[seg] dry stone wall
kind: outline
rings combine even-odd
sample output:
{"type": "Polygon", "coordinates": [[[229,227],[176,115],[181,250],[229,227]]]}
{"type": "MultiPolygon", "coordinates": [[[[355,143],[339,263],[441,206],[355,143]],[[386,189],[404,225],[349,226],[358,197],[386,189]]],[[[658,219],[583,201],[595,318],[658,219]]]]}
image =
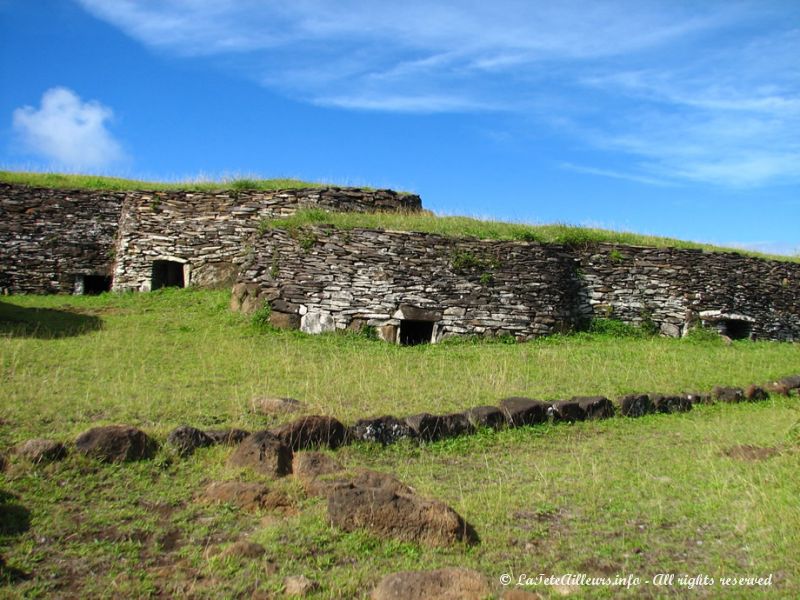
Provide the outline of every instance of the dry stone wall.
{"type": "Polygon", "coordinates": [[[253,253],[240,275],[234,303],[252,308],[270,301],[274,319],[296,324],[310,333],[368,326],[379,327],[383,338],[396,341],[402,320],[433,322],[432,340],[463,334],[510,335],[523,339],[565,330],[579,317],[575,313],[579,291],[574,257],[562,247],[525,243],[455,239],[436,235],[359,229],[339,230],[328,227],[313,227],[294,231],[272,230],[255,241],[253,253]]]}
{"type": "Polygon", "coordinates": [[[614,318],[633,324],[650,324],[666,335],[682,336],[693,326],[705,323],[732,337],[790,340],[800,339],[800,264],[759,259],[738,254],[597,244],[579,248],[534,243],[445,238],[437,235],[359,229],[343,231],[323,226],[290,231],[272,230],[256,240],[240,274],[232,302],[233,308],[250,312],[269,302],[274,323],[314,333],[367,325],[377,327],[382,338],[400,342],[402,321],[432,321],[431,341],[459,334],[512,335],[520,340],[579,327],[592,318],[614,318]]]}
{"type": "Polygon", "coordinates": [[[260,223],[265,219],[290,215],[302,208],[319,208],[334,211],[418,210],[422,205],[418,196],[399,194],[392,191],[331,188],[312,188],[280,191],[228,191],[216,193],[160,192],[138,194],[125,205],[120,225],[119,250],[114,277],[114,290],[150,290],[153,260],[167,260],[183,263],[186,284],[202,286],[231,285],[248,253],[252,251],[250,240],[258,231],[260,223]]]}
{"type": "Polygon", "coordinates": [[[72,293],[83,275],[113,276],[113,290],[150,290],[154,260],[166,260],[182,263],[186,285],[212,286],[232,283],[239,265],[248,251],[248,241],[257,231],[262,219],[289,215],[301,208],[320,208],[333,211],[412,211],[421,209],[420,197],[386,190],[328,187],[273,191],[250,190],[209,192],[167,191],[114,192],[41,188],[18,185],[0,184],[0,293],[72,293]]]}
{"type": "Polygon", "coordinates": [[[115,239],[122,207],[126,197],[126,193],[112,192],[34,188],[0,183],[0,293],[73,293],[78,275],[110,275],[115,257],[115,239]]]}
{"type": "Polygon", "coordinates": [[[650,321],[666,335],[681,336],[699,322],[718,327],[722,333],[737,337],[783,340],[800,340],[800,264],[756,258],[735,253],[723,253],[671,248],[663,249],[599,244],[577,252],[583,284],[582,301],[590,306],[593,316],[615,318],[631,323],[642,324],[650,321]]]}

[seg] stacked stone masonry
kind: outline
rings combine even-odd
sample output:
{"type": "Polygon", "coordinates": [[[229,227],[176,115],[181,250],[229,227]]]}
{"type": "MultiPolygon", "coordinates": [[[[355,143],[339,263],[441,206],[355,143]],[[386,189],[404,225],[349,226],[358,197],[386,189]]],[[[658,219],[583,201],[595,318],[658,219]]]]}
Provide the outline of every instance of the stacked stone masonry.
{"type": "Polygon", "coordinates": [[[400,341],[398,328],[403,321],[433,321],[432,342],[455,334],[510,335],[521,340],[582,327],[591,318],[614,318],[635,325],[649,325],[672,337],[684,335],[693,327],[703,323],[733,337],[782,340],[800,340],[800,264],[749,257],[741,254],[597,244],[577,248],[548,244],[457,239],[428,234],[359,229],[337,230],[327,226],[293,231],[271,230],[253,242],[253,251],[240,273],[232,307],[248,311],[269,304],[277,316],[275,324],[296,326],[310,333],[374,326],[385,340],[400,341]]]}
{"type": "Polygon", "coordinates": [[[0,183],[0,293],[73,293],[79,275],[113,275],[113,290],[118,291],[146,291],[150,289],[154,260],[165,260],[184,263],[186,285],[215,286],[232,282],[249,249],[248,242],[264,219],[290,215],[302,208],[318,208],[334,211],[416,211],[422,206],[418,196],[385,190],[328,187],[273,191],[231,190],[215,192],[153,191],[116,192],[38,188],[0,183]]]}
{"type": "Polygon", "coordinates": [[[726,253],[602,244],[574,247],[528,242],[490,241],[415,233],[361,229],[337,230],[328,226],[262,231],[263,220],[292,214],[299,209],[315,207],[333,211],[412,211],[421,209],[419,196],[349,188],[316,188],[276,191],[143,191],[117,192],[49,189],[0,184],[0,293],[78,293],[86,276],[106,276],[116,291],[147,291],[153,286],[157,261],[180,266],[181,282],[195,287],[234,286],[233,308],[249,312],[269,304],[274,323],[314,333],[371,326],[387,341],[436,341],[452,335],[509,335],[521,340],[577,328],[593,318],[616,318],[628,323],[653,325],[666,335],[679,336],[703,322],[732,337],[800,341],[800,264],[726,253]]]}

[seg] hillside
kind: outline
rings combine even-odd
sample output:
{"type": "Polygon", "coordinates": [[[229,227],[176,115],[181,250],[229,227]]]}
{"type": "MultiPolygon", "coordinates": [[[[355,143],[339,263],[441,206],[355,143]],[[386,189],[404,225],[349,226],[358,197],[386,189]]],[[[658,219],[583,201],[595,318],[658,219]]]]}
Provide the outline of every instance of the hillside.
{"type": "MultiPolygon", "coordinates": [[[[394,475],[424,495],[448,503],[477,529],[480,545],[437,548],[331,526],[325,499],[307,495],[294,476],[273,480],[225,465],[234,448],[217,445],[180,458],[166,441],[167,433],[184,422],[203,429],[242,428],[250,431],[274,427],[304,414],[328,414],[350,424],[360,418],[385,414],[403,416],[424,410],[441,414],[520,395],[552,400],[578,394],[618,395],[636,391],[668,393],[765,382],[798,371],[800,345],[742,341],[726,345],[712,335],[677,339],[651,337],[625,327],[517,344],[468,340],[413,347],[390,345],[351,333],[312,336],[274,329],[228,310],[229,293],[167,289],[147,294],[104,294],[100,296],[19,296],[0,299],[0,379],[3,389],[0,451],[11,463],[0,477],[2,596],[148,597],[152,596],[241,597],[281,595],[287,577],[303,575],[319,583],[311,598],[366,598],[383,575],[402,570],[462,566],[485,575],[497,599],[503,590],[500,575],[582,573],[595,577],[633,574],[642,578],[663,572],[735,576],[769,576],[778,597],[798,597],[800,586],[792,574],[800,571],[800,529],[797,518],[797,396],[734,404],[697,405],[690,412],[489,430],[430,443],[355,444],[324,453],[352,470],[367,468],[394,475]],[[77,453],[73,441],[81,431],[102,424],[127,424],[141,428],[162,445],[154,459],[107,466],[77,453]],[[264,484],[281,505],[249,510],[207,502],[204,492],[213,480],[264,484]],[[66,443],[70,454],[63,461],[34,465],[11,453],[15,445],[41,435],[66,443]],[[262,414],[258,397],[294,397],[303,404],[301,414],[262,414]],[[261,549],[255,558],[231,553],[242,540],[261,549]]],[[[580,598],[608,598],[615,587],[582,587],[580,598]]],[[[526,588],[553,599],[574,589],[541,585],[526,588]]],[[[633,596],[658,595],[663,589],[642,584],[633,596]]],[[[725,597],[749,598],[755,589],[742,586],[725,597]]],[[[718,584],[705,590],[712,598],[722,591],[718,584]]]]}

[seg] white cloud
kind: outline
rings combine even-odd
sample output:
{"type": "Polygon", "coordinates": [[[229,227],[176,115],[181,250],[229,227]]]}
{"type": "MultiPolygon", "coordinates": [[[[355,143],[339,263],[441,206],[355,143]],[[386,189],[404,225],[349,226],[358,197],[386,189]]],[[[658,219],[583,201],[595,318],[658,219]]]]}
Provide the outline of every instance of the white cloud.
{"type": "Polygon", "coordinates": [[[113,116],[112,110],[96,101],[85,102],[72,90],[62,87],[53,87],[43,94],[40,107],[24,106],[13,111],[13,127],[25,151],[35,154],[61,167],[78,170],[103,168],[122,159],[124,155],[120,145],[106,128],[106,124],[113,116]]]}
{"type": "Polygon", "coordinates": [[[800,54],[800,8],[780,1],[714,0],[687,3],[668,0],[563,0],[555,3],[524,0],[407,0],[403,2],[297,0],[285,3],[244,0],[78,0],[88,11],[157,51],[184,56],[203,57],[301,101],[344,109],[423,113],[496,111],[519,117],[519,126],[555,129],[616,157],[630,158],[630,172],[610,171],[596,164],[581,167],[584,171],[654,184],[658,182],[702,182],[731,188],[800,181],[800,75],[794,58],[800,54]]]}

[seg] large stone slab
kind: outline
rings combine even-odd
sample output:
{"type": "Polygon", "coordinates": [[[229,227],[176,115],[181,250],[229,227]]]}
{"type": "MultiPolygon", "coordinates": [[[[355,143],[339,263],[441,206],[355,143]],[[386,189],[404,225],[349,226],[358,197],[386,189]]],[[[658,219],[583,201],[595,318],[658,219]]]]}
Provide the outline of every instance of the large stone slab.
{"type": "Polygon", "coordinates": [[[358,420],[350,429],[353,439],[372,442],[377,442],[383,445],[394,443],[403,438],[411,438],[416,436],[414,430],[404,421],[390,415],[389,415],[358,420]]]}
{"type": "Polygon", "coordinates": [[[422,544],[433,547],[445,547],[460,543],[473,544],[479,541],[473,528],[451,508],[440,501],[422,498],[414,494],[399,493],[387,486],[379,487],[370,487],[351,482],[335,486],[328,495],[328,516],[332,524],[346,531],[366,529],[381,537],[422,544]]]}

